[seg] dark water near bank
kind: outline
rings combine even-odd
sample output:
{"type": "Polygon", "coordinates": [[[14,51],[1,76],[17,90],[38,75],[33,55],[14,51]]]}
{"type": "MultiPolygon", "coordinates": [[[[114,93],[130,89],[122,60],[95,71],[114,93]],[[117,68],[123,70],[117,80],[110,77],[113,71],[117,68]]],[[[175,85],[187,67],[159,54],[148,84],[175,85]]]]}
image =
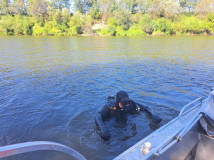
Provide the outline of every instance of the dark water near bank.
{"type": "MultiPolygon", "coordinates": [[[[12,144],[21,142],[41,140],[59,142],[73,148],[90,160],[101,159],[112,159],[155,130],[149,126],[150,118],[144,113],[134,116],[129,116],[126,126],[122,128],[118,128],[116,123],[112,120],[107,123],[111,132],[112,139],[108,142],[103,142],[97,134],[94,122],[94,117],[104,104],[107,96],[115,93],[120,90],[124,90],[128,92],[131,99],[151,107],[153,111],[163,119],[161,126],[177,116],[182,106],[199,97],[205,97],[209,94],[209,89],[214,86],[214,37],[210,37],[194,36],[195,37],[150,37],[136,38],[94,37],[78,37],[74,38],[64,37],[0,37],[0,145],[12,144]]],[[[20,159],[25,160],[49,159],[53,160],[70,159],[66,155],[55,152],[46,152],[42,151],[9,157],[8,160],[20,159]]]]}

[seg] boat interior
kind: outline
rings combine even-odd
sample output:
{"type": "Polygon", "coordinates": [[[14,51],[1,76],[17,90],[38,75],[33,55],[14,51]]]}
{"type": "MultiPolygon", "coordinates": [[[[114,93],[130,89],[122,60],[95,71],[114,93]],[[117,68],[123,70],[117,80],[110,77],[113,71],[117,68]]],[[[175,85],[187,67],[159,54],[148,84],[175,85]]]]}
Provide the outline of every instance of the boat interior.
{"type": "Polygon", "coordinates": [[[208,136],[204,130],[199,122],[199,120],[187,133],[179,142],[174,145],[169,149],[165,152],[159,156],[154,155],[149,158],[149,160],[210,160],[214,158],[214,138],[210,136],[208,136]]]}

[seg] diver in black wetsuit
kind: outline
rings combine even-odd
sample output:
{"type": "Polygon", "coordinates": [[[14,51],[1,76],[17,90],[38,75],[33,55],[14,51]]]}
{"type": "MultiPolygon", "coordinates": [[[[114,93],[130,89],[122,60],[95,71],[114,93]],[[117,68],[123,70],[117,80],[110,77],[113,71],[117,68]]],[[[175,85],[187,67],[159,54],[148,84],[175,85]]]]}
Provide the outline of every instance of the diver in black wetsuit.
{"type": "Polygon", "coordinates": [[[152,121],[155,123],[160,123],[161,119],[157,116],[153,114],[151,109],[149,107],[141,105],[142,104],[137,103],[130,99],[129,98],[128,94],[124,91],[118,91],[116,95],[116,99],[115,101],[115,96],[109,96],[108,99],[107,103],[97,115],[95,119],[95,123],[99,130],[100,135],[102,139],[107,140],[111,137],[108,128],[105,126],[104,121],[114,116],[118,117],[119,116],[123,116],[127,114],[135,114],[141,111],[145,111],[152,117],[152,121]]]}

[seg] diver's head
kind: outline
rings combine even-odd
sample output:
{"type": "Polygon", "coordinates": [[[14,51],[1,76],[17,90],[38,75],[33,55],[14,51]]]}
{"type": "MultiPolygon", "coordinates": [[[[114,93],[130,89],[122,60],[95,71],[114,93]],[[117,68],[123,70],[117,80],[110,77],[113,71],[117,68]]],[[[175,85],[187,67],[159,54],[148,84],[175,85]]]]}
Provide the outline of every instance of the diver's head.
{"type": "Polygon", "coordinates": [[[130,104],[130,100],[128,94],[124,91],[119,91],[118,93],[117,91],[116,98],[116,105],[117,107],[122,108],[126,107],[130,104]]]}

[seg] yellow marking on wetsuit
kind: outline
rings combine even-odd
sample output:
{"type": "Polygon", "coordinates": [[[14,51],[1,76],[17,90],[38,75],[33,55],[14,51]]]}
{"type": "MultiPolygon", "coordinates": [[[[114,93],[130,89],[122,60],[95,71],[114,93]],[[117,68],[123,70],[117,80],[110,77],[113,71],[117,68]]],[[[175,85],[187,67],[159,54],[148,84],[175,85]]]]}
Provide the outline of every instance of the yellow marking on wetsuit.
{"type": "Polygon", "coordinates": [[[116,110],[116,109],[115,105],[113,109],[116,110]]]}

